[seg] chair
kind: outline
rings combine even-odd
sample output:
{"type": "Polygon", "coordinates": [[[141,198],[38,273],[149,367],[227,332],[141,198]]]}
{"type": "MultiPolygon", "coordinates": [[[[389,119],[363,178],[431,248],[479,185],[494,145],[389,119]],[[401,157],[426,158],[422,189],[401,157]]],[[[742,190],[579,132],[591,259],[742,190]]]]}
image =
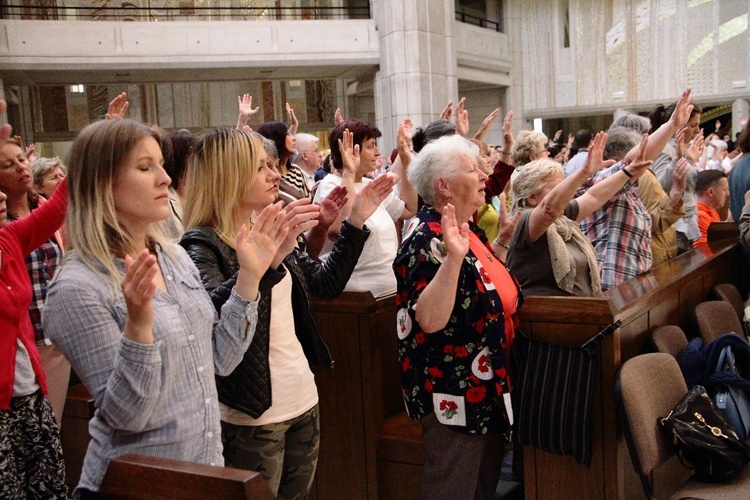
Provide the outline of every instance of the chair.
{"type": "MultiPolygon", "coordinates": [[[[730,283],[724,283],[713,286],[712,291],[716,298],[730,303],[734,309],[741,323],[745,326],[744,318],[745,312],[744,313],[745,305],[740,293],[736,286],[730,283]]],[[[745,331],[745,335],[749,332],[745,331]]]]}
{"type": "Polygon", "coordinates": [[[733,332],[744,337],[744,333],[743,326],[731,304],[725,301],[707,301],[697,305],[695,311],[698,327],[703,341],[707,344],[714,340],[723,334],[733,332]]]}
{"type": "MultiPolygon", "coordinates": [[[[635,471],[639,474],[645,494],[649,498],[654,498],[653,485],[650,480],[653,471],[673,456],[675,451],[666,432],[659,428],[657,418],[666,416],[672,409],[687,393],[687,388],[676,360],[669,353],[652,353],[638,356],[625,362],[621,368],[616,381],[616,391],[618,408],[631,458],[635,471]]],[[[746,498],[750,487],[750,468],[746,468],[742,475],[729,483],[701,483],[689,478],[672,493],[671,498],[678,499],[686,497],[720,499],[746,498]]]]}
{"type": "Polygon", "coordinates": [[[684,332],[679,326],[673,325],[668,325],[656,328],[653,332],[651,338],[654,345],[658,352],[670,354],[676,359],[678,359],[688,344],[687,338],[684,332]]]}
{"type": "Polygon", "coordinates": [[[735,310],[741,322],[744,318],[744,311],[745,305],[740,293],[736,286],[730,283],[716,284],[712,289],[713,294],[717,299],[729,302],[735,310]]]}

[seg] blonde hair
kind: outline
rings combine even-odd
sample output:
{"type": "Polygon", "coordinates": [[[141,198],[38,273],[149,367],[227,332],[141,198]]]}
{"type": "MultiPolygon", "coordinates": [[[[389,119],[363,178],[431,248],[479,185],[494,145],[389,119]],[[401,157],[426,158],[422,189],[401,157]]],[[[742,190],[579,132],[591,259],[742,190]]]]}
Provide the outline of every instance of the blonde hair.
{"type": "MultiPolygon", "coordinates": [[[[102,120],[90,124],[81,131],[74,141],[68,157],[68,205],[66,217],[67,248],[76,250],[85,265],[104,278],[111,280],[113,291],[119,288],[121,275],[114,262],[115,257],[123,257],[136,246],[131,236],[119,222],[115,207],[112,187],[116,176],[122,167],[131,149],[141,140],[147,137],[153,137],[161,147],[164,139],[158,132],[132,120],[102,120]],[[99,270],[102,265],[105,269],[104,274],[99,270]]],[[[168,251],[167,240],[159,224],[152,224],[147,231],[147,240],[159,243],[168,251]]]]}
{"type": "Polygon", "coordinates": [[[529,130],[524,130],[519,132],[512,149],[512,160],[517,168],[530,162],[532,156],[536,156],[540,154],[546,146],[547,138],[543,133],[529,130]],[[546,145],[539,146],[542,141],[546,145]]]}
{"type": "Polygon", "coordinates": [[[224,242],[235,248],[237,231],[242,227],[237,215],[241,202],[250,191],[260,166],[259,158],[264,146],[263,137],[256,133],[249,133],[231,128],[220,128],[206,131],[197,138],[186,181],[185,212],[185,230],[201,226],[210,226],[224,242]]]}
{"type": "Polygon", "coordinates": [[[544,188],[546,182],[554,176],[564,176],[564,171],[561,165],[557,162],[548,158],[543,158],[529,163],[521,168],[517,176],[512,182],[512,187],[511,214],[531,207],[528,202],[528,198],[540,193],[544,188]]]}

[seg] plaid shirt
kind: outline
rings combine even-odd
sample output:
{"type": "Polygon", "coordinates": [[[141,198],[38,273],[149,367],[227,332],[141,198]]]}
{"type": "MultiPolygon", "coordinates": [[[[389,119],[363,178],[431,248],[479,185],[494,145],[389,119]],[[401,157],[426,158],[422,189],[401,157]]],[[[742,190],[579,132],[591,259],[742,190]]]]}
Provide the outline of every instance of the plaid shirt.
{"type": "MultiPolygon", "coordinates": [[[[652,264],[651,235],[652,222],[649,213],[639,198],[633,184],[629,180],[613,198],[608,201],[600,208],[580,222],[580,228],[591,242],[597,254],[597,259],[600,270],[602,289],[607,290],[637,275],[649,270],[652,264]]],[[[581,195],[595,184],[617,173],[625,167],[622,162],[601,171],[590,178],[578,189],[577,196],[581,195]]]]}
{"type": "Polygon", "coordinates": [[[56,269],[60,265],[62,253],[56,241],[53,238],[44,243],[25,258],[26,263],[31,281],[33,294],[31,303],[29,309],[29,314],[35,334],[35,340],[38,345],[50,345],[51,343],[45,338],[41,324],[41,317],[42,309],[47,293],[47,287],[48,283],[52,278],[56,269]]]}

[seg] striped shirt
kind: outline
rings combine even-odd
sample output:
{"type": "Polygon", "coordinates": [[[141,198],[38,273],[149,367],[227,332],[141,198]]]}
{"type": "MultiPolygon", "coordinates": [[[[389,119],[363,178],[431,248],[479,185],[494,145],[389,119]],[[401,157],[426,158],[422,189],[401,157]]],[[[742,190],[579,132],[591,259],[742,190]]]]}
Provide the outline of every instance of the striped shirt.
{"type": "MultiPolygon", "coordinates": [[[[590,241],[596,252],[601,278],[602,289],[607,290],[637,275],[650,270],[652,262],[651,239],[652,222],[650,215],[638,196],[633,184],[628,180],[613,198],[580,222],[580,228],[590,241]]],[[[578,189],[577,196],[581,195],[595,184],[617,173],[624,168],[624,163],[620,163],[601,171],[590,178],[578,189]]]]}
{"type": "MultiPolygon", "coordinates": [[[[154,297],[153,344],[138,343],[122,337],[128,313],[121,290],[113,295],[110,285],[100,276],[84,264],[75,251],[70,253],[50,284],[43,319],[44,332],[64,354],[94,398],[96,412],[89,424],[90,442],[85,459],[79,486],[94,491],[98,490],[110,460],[127,453],[137,453],[219,466],[223,465],[220,419],[214,374],[228,375],[239,364],[254,335],[257,318],[257,301],[248,303],[234,292],[221,310],[221,320],[217,321],[213,305],[201,282],[197,269],[182,248],[174,245],[167,254],[157,246],[157,258],[169,292],[158,289],[154,297]]],[[[124,260],[116,259],[117,266],[124,274],[124,260]]]]}

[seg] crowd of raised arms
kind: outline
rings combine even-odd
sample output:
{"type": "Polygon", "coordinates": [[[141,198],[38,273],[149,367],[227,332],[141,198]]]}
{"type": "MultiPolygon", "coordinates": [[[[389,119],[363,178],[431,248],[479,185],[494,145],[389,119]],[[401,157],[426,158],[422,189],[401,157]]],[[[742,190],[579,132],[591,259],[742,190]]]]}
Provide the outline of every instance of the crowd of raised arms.
{"type": "Polygon", "coordinates": [[[512,132],[512,110],[502,122],[502,145],[488,145],[483,139],[500,113],[493,110],[471,138],[465,100],[448,104],[437,120],[417,128],[409,118],[399,125],[391,158],[382,157],[377,144],[382,132],[370,123],[336,113],[328,139],[331,154],[324,158],[318,136],[299,132],[293,108],[286,106],[290,124],[274,120],[251,129],[248,122],[258,111],[249,95],[239,96],[237,126],[209,129],[195,135],[186,129],[169,132],[127,119],[128,101],[124,92],[110,103],[106,118],[86,126],[74,140],[67,159],[43,158],[5,125],[0,131],[0,371],[0,498],[66,498],[67,492],[59,429],[72,366],[93,398],[96,411],[89,425],[90,440],[75,496],[95,499],[110,460],[130,452],[260,472],[278,498],[306,498],[314,480],[319,448],[318,392],[310,365],[333,366],[312,314],[312,298],[335,298],[344,291],[369,291],[377,298],[396,294],[398,353],[392,368],[399,371],[408,415],[421,421],[425,454],[423,498],[493,498],[512,418],[506,398],[513,386],[510,357],[524,295],[595,296],[706,241],[708,224],[723,219],[732,192],[731,214],[750,246],[750,131],[746,128],[734,142],[699,129],[701,110],[687,89],[674,104],[658,107],[647,117],[631,114],[618,118],[606,132],[576,131],[565,144],[534,131],[512,132]]]}

